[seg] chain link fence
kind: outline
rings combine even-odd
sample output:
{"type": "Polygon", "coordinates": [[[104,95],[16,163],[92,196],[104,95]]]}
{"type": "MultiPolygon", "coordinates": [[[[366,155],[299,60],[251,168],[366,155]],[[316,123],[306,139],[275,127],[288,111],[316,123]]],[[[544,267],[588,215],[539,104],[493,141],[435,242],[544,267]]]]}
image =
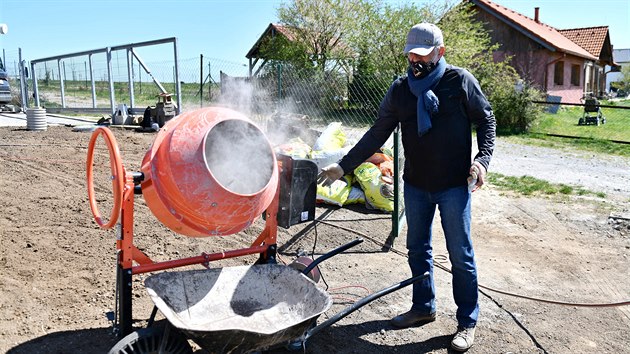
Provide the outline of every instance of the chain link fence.
{"type": "MultiPolygon", "coordinates": [[[[341,66],[329,71],[299,70],[285,64],[269,62],[256,76],[249,77],[250,68],[245,64],[201,56],[197,58],[179,59],[178,63],[181,92],[182,111],[216,105],[227,106],[244,113],[255,121],[267,132],[277,126],[293,128],[293,132],[302,137],[304,131],[312,132],[311,137],[321,133],[331,122],[339,122],[346,137],[346,146],[352,146],[367,130],[376,118],[379,104],[394,79],[390,76],[363,76],[341,66]]],[[[542,112],[531,128],[531,132],[551,135],[602,139],[630,144],[630,102],[626,101],[600,102],[594,112],[584,104],[574,104],[538,101],[534,103],[542,108],[542,112]]],[[[86,60],[75,58],[64,66],[54,63],[38,66],[38,72],[34,73],[38,79],[41,95],[48,95],[44,101],[44,106],[60,105],[58,94],[59,75],[64,75],[66,94],[73,98],[65,103],[69,106],[89,106],[91,102],[86,60]]],[[[114,79],[115,99],[118,103],[128,103],[130,98],[129,79],[131,74],[134,89],[135,107],[140,108],[155,105],[156,97],[161,91],[152,81],[148,73],[137,63],[132,63],[130,73],[127,69],[126,58],[114,57],[112,71],[114,79]]],[[[106,67],[102,67],[105,58],[93,58],[94,76],[97,89],[97,107],[109,107],[109,86],[106,67]]],[[[167,91],[175,92],[175,66],[173,61],[146,62],[152,76],[159,80],[167,91]]],[[[398,196],[392,216],[394,237],[400,229],[403,212],[400,193],[402,184],[396,183],[395,190],[398,196]]],[[[386,145],[397,152],[396,167],[399,183],[404,162],[402,148],[394,133],[386,145]]]]}
{"type": "MultiPolygon", "coordinates": [[[[307,145],[311,152],[307,157],[313,159],[320,168],[341,158],[361,137],[369,128],[376,118],[380,102],[394,79],[393,77],[380,77],[376,76],[364,77],[343,69],[324,71],[305,71],[280,63],[271,63],[261,69],[258,75],[251,77],[243,74],[242,67],[223,62],[219,66],[217,61],[209,60],[202,67],[207,69],[202,85],[196,93],[200,93],[198,102],[191,106],[225,105],[245,113],[262,127],[268,134],[272,143],[278,146],[290,142],[295,142],[296,137],[307,145]],[[344,137],[343,147],[325,154],[318,154],[316,147],[316,138],[333,126],[338,126],[344,137]]],[[[391,246],[403,227],[404,211],[402,203],[402,173],[395,173],[392,189],[394,196],[391,210],[392,222],[392,231],[385,243],[391,246]]],[[[385,145],[387,150],[394,153],[394,171],[402,171],[403,151],[397,134],[393,134],[385,145]]],[[[184,98],[183,102],[195,102],[188,98],[184,98]]],[[[182,96],[187,94],[182,90],[182,96]]]]}
{"type": "MultiPolygon", "coordinates": [[[[269,64],[257,75],[250,78],[247,64],[200,56],[196,58],[180,59],[178,64],[181,89],[182,109],[187,110],[210,105],[225,105],[244,112],[264,126],[273,115],[288,114],[306,117],[311,128],[320,130],[331,122],[341,122],[347,131],[348,139],[355,140],[361,136],[376,118],[378,106],[388,87],[395,78],[384,76],[362,76],[340,68],[326,72],[318,71],[301,71],[282,64],[269,64]]],[[[531,128],[531,132],[563,136],[593,138],[628,143],[630,135],[626,133],[630,120],[630,100],[600,101],[599,106],[601,117],[599,126],[590,120],[584,124],[578,123],[589,115],[584,104],[576,104],[535,101],[544,110],[531,128]]],[[[28,90],[32,105],[32,76],[36,75],[43,107],[58,107],[62,105],[60,91],[60,75],[64,76],[64,87],[67,107],[92,107],[89,60],[87,56],[74,58],[59,63],[55,61],[38,65],[35,73],[30,73],[28,90]]],[[[131,72],[127,71],[126,56],[113,52],[112,73],[116,103],[130,103],[128,75],[132,76],[135,106],[141,108],[155,104],[157,95],[162,91],[152,81],[152,77],[156,78],[168,92],[175,92],[175,66],[172,60],[146,62],[150,75],[132,57],[131,72]]],[[[105,54],[92,57],[92,69],[96,90],[96,108],[110,108],[108,79],[105,54]]],[[[16,60],[7,52],[7,70],[11,79],[13,93],[19,95],[19,79],[16,60]]]]}
{"type": "MultiPolygon", "coordinates": [[[[177,70],[173,60],[144,62],[150,72],[133,57],[128,57],[124,51],[112,51],[111,69],[107,67],[107,56],[103,53],[93,54],[91,58],[86,55],[38,63],[29,79],[37,78],[40,101],[50,112],[57,108],[76,108],[77,113],[81,112],[80,108],[107,108],[111,107],[109,69],[113,83],[114,105],[124,104],[136,110],[155,105],[161,89],[152,79],[156,79],[168,93],[176,93],[176,77],[180,83],[181,112],[208,106],[226,106],[245,113],[265,131],[275,138],[274,145],[286,143],[296,137],[302,138],[312,148],[317,137],[332,123],[339,124],[344,137],[343,152],[347,152],[369,128],[376,118],[380,101],[395,78],[356,75],[340,66],[335,70],[319,71],[313,70],[303,71],[281,63],[268,63],[257,75],[250,77],[249,65],[202,56],[178,60],[177,70]],[[96,97],[91,94],[92,79],[95,87],[96,97]],[[285,130],[282,134],[277,134],[279,129],[285,130]]],[[[392,230],[399,230],[401,217],[402,212],[401,198],[395,198],[392,230]]],[[[319,167],[335,161],[344,154],[314,158],[319,167]]],[[[402,153],[402,148],[393,135],[386,145],[389,150],[402,153]]],[[[400,173],[393,189],[396,194],[402,191],[400,173]]],[[[402,160],[397,158],[395,168],[402,165],[402,160]]],[[[29,86],[29,95],[34,93],[29,86]]]]}

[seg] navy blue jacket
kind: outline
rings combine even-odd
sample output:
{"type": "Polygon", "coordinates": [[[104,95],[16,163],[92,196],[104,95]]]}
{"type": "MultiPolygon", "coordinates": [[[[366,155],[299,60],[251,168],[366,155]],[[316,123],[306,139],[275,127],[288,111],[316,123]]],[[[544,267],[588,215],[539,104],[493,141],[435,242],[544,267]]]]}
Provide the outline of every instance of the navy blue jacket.
{"type": "Polygon", "coordinates": [[[339,163],[346,173],[350,173],[384,144],[396,127],[400,124],[405,160],[403,180],[407,183],[430,192],[440,191],[449,188],[466,185],[471,163],[472,125],[476,125],[478,152],[474,159],[483,165],[487,170],[493,153],[496,130],[496,121],[491,107],[474,76],[464,69],[448,65],[444,74],[433,91],[439,100],[439,111],[431,115],[432,128],[420,138],[417,132],[417,98],[410,90],[406,77],[396,80],[389,89],[380,106],[377,120],[360,140],[339,163]]]}

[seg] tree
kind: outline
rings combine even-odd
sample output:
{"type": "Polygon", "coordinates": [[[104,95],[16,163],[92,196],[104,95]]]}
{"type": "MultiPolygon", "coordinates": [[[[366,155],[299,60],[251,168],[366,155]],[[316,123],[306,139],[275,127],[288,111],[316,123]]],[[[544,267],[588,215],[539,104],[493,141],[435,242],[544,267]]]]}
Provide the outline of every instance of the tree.
{"type": "Polygon", "coordinates": [[[356,107],[376,111],[392,80],[405,73],[408,65],[403,52],[407,33],[410,27],[417,23],[425,21],[434,21],[436,17],[428,6],[411,3],[395,6],[379,1],[362,1],[361,12],[354,14],[355,19],[352,23],[346,24],[345,35],[344,39],[355,52],[353,76],[349,88],[349,102],[356,107]]]}
{"type": "Polygon", "coordinates": [[[415,24],[424,21],[435,21],[449,5],[419,5],[412,2],[396,6],[387,3],[382,0],[294,0],[278,8],[278,16],[280,23],[290,29],[294,38],[286,46],[293,46],[293,50],[284,50],[285,53],[293,55],[292,59],[302,60],[306,57],[323,71],[327,69],[330,61],[356,60],[360,53],[379,73],[391,76],[403,73],[406,67],[406,61],[402,53],[408,29],[415,24]],[[299,56],[300,49],[305,55],[299,56]]]}
{"type": "Polygon", "coordinates": [[[498,131],[506,133],[517,133],[527,131],[540,112],[540,107],[531,102],[542,98],[542,93],[521,79],[515,69],[509,65],[510,56],[498,61],[494,59],[493,54],[499,47],[498,43],[492,44],[489,33],[485,29],[482,22],[474,20],[471,2],[462,2],[446,13],[441,19],[439,24],[443,31],[447,50],[445,56],[450,64],[466,68],[477,78],[484,92],[492,105],[497,122],[498,131]],[[517,83],[521,84],[517,90],[517,83]]]}
{"type": "Polygon", "coordinates": [[[358,10],[362,1],[342,0],[295,0],[290,3],[278,9],[278,17],[281,23],[290,29],[294,37],[288,45],[293,47],[293,54],[302,52],[302,58],[307,57],[320,71],[325,71],[330,59],[344,59],[352,56],[352,50],[343,44],[344,23],[352,21],[352,14],[358,10]]]}
{"type": "Polygon", "coordinates": [[[627,95],[630,91],[630,65],[623,65],[620,70],[621,76],[620,80],[611,82],[611,87],[616,91],[618,95],[623,96],[627,95]]]}
{"type": "Polygon", "coordinates": [[[278,16],[282,24],[290,28],[294,34],[293,38],[284,44],[284,49],[275,48],[283,53],[282,60],[301,70],[318,69],[316,89],[308,92],[323,92],[321,85],[326,85],[330,78],[339,74],[329,63],[352,62],[352,70],[347,70],[349,103],[358,108],[376,109],[394,77],[406,74],[408,64],[403,52],[409,27],[421,22],[437,23],[442,29],[446,46],[445,57],[448,63],[469,69],[479,81],[482,88],[495,108],[495,115],[500,126],[510,131],[525,131],[538,113],[531,100],[539,97],[537,91],[525,84],[526,90],[516,91],[515,84],[521,79],[516,72],[508,63],[509,57],[496,62],[492,55],[498,48],[498,44],[492,44],[490,36],[481,22],[475,20],[471,2],[462,1],[455,5],[449,0],[422,5],[415,2],[393,5],[381,0],[294,0],[278,9],[278,16]]]}
{"type": "Polygon", "coordinates": [[[445,7],[432,4],[432,6],[422,5],[412,2],[395,6],[381,1],[374,1],[362,6],[365,12],[348,32],[350,36],[346,39],[354,49],[368,57],[361,59],[369,61],[376,74],[392,77],[404,74],[408,65],[406,59],[403,54],[403,50],[406,40],[407,33],[412,26],[421,22],[435,22],[445,7]]]}

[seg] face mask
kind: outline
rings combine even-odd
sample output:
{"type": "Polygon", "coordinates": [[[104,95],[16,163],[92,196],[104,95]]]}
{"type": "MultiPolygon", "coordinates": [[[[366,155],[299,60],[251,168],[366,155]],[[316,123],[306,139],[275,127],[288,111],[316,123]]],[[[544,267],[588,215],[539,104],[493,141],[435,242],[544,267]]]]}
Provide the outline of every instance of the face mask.
{"type": "Polygon", "coordinates": [[[413,74],[416,78],[421,79],[427,76],[435,69],[437,65],[435,60],[437,55],[434,55],[433,59],[426,63],[422,62],[413,62],[409,61],[410,66],[413,74]]]}

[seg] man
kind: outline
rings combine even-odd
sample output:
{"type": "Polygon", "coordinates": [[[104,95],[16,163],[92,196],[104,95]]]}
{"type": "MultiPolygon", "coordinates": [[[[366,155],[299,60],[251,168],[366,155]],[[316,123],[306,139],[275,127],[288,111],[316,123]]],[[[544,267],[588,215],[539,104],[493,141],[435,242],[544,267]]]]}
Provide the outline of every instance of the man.
{"type": "Polygon", "coordinates": [[[417,325],[436,320],[436,313],[432,250],[432,225],[436,208],[440,210],[441,222],[452,267],[453,294],[457,309],[458,329],[450,345],[454,350],[465,351],[472,346],[478,317],[478,294],[477,273],[470,230],[471,218],[471,192],[483,185],[494,147],[496,123],[491,107],[475,78],[467,70],[446,64],[444,56],[445,48],[441,30],[433,24],[422,23],[412,27],[408,34],[404,52],[409,62],[408,75],[395,81],[389,89],[380,106],[377,120],[352,150],[337,163],[325,167],[320,174],[318,182],[328,185],[354,169],[382,146],[396,127],[400,124],[405,155],[404,180],[404,197],[408,229],[407,242],[409,263],[413,277],[429,271],[430,278],[414,284],[411,310],[392,319],[392,325],[401,328],[417,325]],[[471,124],[476,126],[478,151],[471,164],[472,144],[471,124]]]}

